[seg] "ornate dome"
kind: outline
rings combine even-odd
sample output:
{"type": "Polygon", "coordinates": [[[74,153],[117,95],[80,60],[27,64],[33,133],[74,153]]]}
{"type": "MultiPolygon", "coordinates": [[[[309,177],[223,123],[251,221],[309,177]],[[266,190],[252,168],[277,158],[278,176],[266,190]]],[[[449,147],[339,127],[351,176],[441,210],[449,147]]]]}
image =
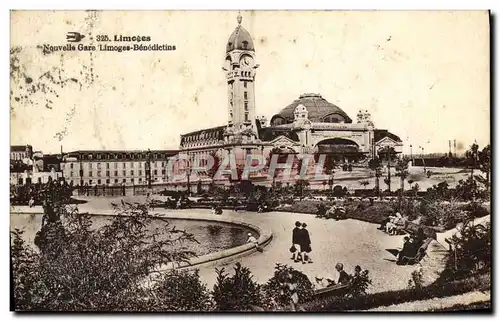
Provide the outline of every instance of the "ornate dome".
{"type": "Polygon", "coordinates": [[[241,16],[238,16],[237,21],[238,21],[238,25],[229,38],[226,48],[226,53],[235,50],[246,50],[255,51],[253,41],[251,36],[248,31],[241,26],[241,16]]]}
{"type": "Polygon", "coordinates": [[[297,106],[302,105],[306,107],[308,114],[308,119],[313,122],[337,122],[352,123],[351,118],[339,107],[329,102],[320,95],[318,94],[312,94],[308,93],[302,95],[292,103],[283,109],[271,119],[271,124],[278,125],[277,119],[284,119],[286,123],[294,122],[294,112],[297,106]]]}

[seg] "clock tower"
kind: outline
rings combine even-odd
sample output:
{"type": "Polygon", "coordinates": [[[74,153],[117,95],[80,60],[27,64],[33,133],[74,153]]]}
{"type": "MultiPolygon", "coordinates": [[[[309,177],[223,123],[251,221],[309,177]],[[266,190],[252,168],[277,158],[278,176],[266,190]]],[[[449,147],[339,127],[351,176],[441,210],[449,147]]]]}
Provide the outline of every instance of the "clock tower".
{"type": "Polygon", "coordinates": [[[226,48],[226,55],[223,69],[226,73],[228,89],[228,130],[237,136],[247,136],[247,140],[251,140],[257,137],[257,133],[255,107],[255,96],[254,85],[256,70],[258,66],[255,62],[255,51],[253,41],[249,33],[241,26],[242,18],[239,14],[237,18],[238,25],[229,38],[226,48]]]}

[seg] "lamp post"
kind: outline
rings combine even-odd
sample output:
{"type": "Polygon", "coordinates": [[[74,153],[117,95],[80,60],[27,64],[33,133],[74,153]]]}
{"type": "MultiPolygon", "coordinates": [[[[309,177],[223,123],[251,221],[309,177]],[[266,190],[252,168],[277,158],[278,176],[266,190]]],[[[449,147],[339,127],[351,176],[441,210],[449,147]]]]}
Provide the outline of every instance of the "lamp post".
{"type": "Polygon", "coordinates": [[[410,144],[410,158],[413,166],[413,159],[412,148],[412,144],[410,144]]]}
{"type": "Polygon", "coordinates": [[[426,173],[426,168],[424,155],[424,151],[425,151],[424,147],[420,146],[418,147],[421,149],[422,153],[422,160],[424,168],[424,173],[426,173]]]}
{"type": "Polygon", "coordinates": [[[148,186],[149,189],[151,189],[151,152],[149,148],[146,153],[146,166],[145,171],[146,179],[148,186]]]}
{"type": "Polygon", "coordinates": [[[190,162],[188,159],[187,164],[186,170],[187,180],[187,187],[188,197],[191,196],[190,182],[191,168],[190,162]]]}
{"type": "Polygon", "coordinates": [[[84,185],[83,178],[83,167],[82,158],[82,154],[79,154],[79,167],[80,183],[80,190],[83,191],[83,183],[84,185]]]}

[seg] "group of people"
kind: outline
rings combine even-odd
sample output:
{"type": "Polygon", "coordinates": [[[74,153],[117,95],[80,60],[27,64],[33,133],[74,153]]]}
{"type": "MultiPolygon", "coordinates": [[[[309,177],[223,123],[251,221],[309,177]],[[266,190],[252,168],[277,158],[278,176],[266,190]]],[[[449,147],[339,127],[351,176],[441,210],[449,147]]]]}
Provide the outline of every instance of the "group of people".
{"type": "Polygon", "coordinates": [[[344,267],[342,263],[337,263],[335,266],[335,270],[338,272],[339,276],[337,283],[333,280],[328,278],[322,278],[316,277],[316,284],[317,282],[320,286],[329,287],[327,286],[340,285],[345,285],[349,284],[355,279],[361,276],[362,270],[362,268],[358,265],[355,266],[353,275],[349,275],[344,269],[344,267]]]}
{"type": "Polygon", "coordinates": [[[425,254],[425,250],[422,247],[422,245],[427,238],[422,228],[419,228],[414,235],[406,236],[404,238],[402,249],[398,254],[396,264],[400,265],[413,264],[422,259],[425,254]]]}
{"type": "Polygon", "coordinates": [[[316,217],[320,218],[324,218],[328,219],[332,218],[338,220],[346,218],[346,208],[342,206],[338,206],[335,201],[332,206],[327,210],[325,205],[322,202],[319,206],[318,204],[318,209],[316,217]]]}
{"type": "Polygon", "coordinates": [[[402,217],[402,215],[398,212],[397,211],[395,215],[390,215],[385,219],[382,222],[379,228],[381,230],[385,231],[387,234],[392,235],[396,235],[400,233],[405,228],[407,223],[406,219],[402,217]]]}
{"type": "Polygon", "coordinates": [[[312,250],[311,245],[311,241],[309,232],[307,229],[307,223],[295,222],[295,227],[292,232],[292,245],[290,250],[293,254],[292,259],[295,263],[301,262],[304,264],[309,263],[313,263],[310,254],[312,250]]]}

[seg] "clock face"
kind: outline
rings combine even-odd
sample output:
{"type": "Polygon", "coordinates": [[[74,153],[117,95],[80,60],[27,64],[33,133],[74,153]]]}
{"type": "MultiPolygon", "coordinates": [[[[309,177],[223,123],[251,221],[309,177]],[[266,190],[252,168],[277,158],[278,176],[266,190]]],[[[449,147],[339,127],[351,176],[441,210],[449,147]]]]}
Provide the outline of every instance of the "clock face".
{"type": "Polygon", "coordinates": [[[241,58],[240,63],[243,66],[248,67],[252,67],[253,65],[253,58],[247,55],[246,55],[241,58]]]}

